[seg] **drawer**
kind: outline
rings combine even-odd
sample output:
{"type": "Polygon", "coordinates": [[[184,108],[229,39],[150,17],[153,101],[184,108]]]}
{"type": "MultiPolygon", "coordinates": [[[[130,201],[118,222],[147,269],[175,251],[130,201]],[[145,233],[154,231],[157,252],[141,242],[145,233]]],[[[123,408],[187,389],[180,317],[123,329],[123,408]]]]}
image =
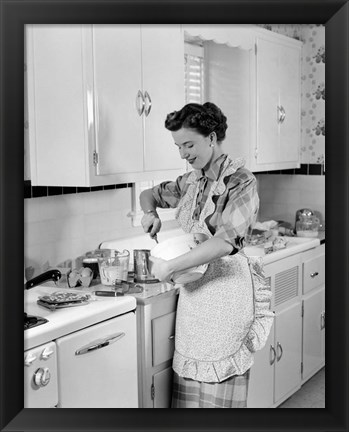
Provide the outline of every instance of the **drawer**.
{"type": "Polygon", "coordinates": [[[153,358],[153,366],[158,365],[168,360],[172,359],[174,351],[174,343],[175,325],[176,311],[168,314],[161,316],[152,320],[152,336],[153,358]]]}
{"type": "Polygon", "coordinates": [[[305,294],[313,289],[325,284],[325,254],[320,254],[308,259],[304,261],[303,266],[303,294],[305,294]]]}

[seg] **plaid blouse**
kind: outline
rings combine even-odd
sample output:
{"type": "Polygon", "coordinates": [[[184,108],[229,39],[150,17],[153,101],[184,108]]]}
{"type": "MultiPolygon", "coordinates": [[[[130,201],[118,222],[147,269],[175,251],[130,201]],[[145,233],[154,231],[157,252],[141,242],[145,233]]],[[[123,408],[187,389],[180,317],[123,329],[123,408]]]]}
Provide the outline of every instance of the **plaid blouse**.
{"type": "MultiPolygon", "coordinates": [[[[246,235],[255,222],[259,208],[259,198],[257,192],[257,184],[255,176],[241,164],[235,172],[223,179],[226,186],[225,190],[222,195],[213,195],[212,199],[215,205],[215,209],[214,213],[207,217],[205,221],[208,228],[213,236],[221,238],[233,246],[233,253],[237,252],[244,247],[245,239],[246,235]]],[[[175,181],[166,181],[161,183],[153,188],[153,195],[158,207],[163,208],[176,208],[182,196],[184,196],[189,186],[187,180],[192,171],[178,177],[175,181]]],[[[203,190],[199,190],[197,197],[197,206],[192,218],[198,218],[205,204],[214,181],[218,181],[222,173],[223,164],[227,158],[232,161],[227,154],[221,154],[213,163],[209,170],[205,171],[201,170],[195,170],[197,177],[197,181],[203,185],[203,190]]]]}

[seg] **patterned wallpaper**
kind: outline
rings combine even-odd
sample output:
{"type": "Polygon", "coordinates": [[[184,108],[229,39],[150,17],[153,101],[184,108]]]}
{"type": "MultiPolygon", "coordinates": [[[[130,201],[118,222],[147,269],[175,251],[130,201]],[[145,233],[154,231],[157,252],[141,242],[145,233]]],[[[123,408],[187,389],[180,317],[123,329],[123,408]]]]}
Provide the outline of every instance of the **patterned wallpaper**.
{"type": "Polygon", "coordinates": [[[260,26],[266,29],[303,41],[302,58],[302,81],[301,85],[302,93],[302,117],[301,121],[302,129],[301,160],[302,164],[320,164],[324,163],[325,153],[325,28],[323,25],[311,24],[261,24],[260,26]]]}

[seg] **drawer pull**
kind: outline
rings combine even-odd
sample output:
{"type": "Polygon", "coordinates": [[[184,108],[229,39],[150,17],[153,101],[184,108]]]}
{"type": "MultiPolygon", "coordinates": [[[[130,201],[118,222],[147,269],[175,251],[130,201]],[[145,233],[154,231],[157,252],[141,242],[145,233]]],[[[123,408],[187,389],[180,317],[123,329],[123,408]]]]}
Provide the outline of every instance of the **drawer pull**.
{"type": "Polygon", "coordinates": [[[316,275],[317,277],[319,273],[317,272],[313,272],[315,273],[311,273],[310,276],[312,278],[316,277],[316,275]]]}
{"type": "Polygon", "coordinates": [[[173,340],[175,337],[175,335],[172,335],[168,337],[169,340],[173,340]]]}

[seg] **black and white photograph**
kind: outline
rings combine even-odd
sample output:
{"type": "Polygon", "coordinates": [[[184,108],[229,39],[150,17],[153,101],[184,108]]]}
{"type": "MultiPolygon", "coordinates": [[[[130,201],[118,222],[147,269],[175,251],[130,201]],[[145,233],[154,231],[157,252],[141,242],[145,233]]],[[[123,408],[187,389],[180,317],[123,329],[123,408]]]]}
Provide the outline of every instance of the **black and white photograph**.
{"type": "Polygon", "coordinates": [[[100,25],[26,25],[25,96],[25,157],[24,252],[25,259],[24,384],[25,408],[325,408],[325,29],[323,25],[100,25]]]}
{"type": "MultiPolygon", "coordinates": [[[[36,428],[42,429],[39,412],[46,418],[104,411],[130,419],[130,429],[141,430],[132,418],[144,412],[144,429],[149,418],[159,427],[161,412],[169,413],[170,419],[183,417],[182,429],[204,430],[184,418],[202,415],[193,411],[171,411],[177,408],[239,408],[223,418],[247,418],[241,407],[270,417],[290,419],[296,413],[295,422],[309,414],[321,416],[333,408],[333,387],[340,373],[334,378],[332,353],[335,342],[325,334],[344,327],[335,322],[333,303],[341,273],[327,263],[334,261],[333,213],[338,210],[338,223],[343,220],[342,201],[334,206],[334,147],[333,94],[325,91],[334,75],[328,64],[333,47],[326,23],[247,24],[125,23],[96,23],[33,20],[23,23],[23,85],[20,89],[23,111],[23,146],[18,151],[23,161],[18,183],[24,186],[19,210],[22,214],[23,253],[24,289],[23,373],[19,379],[23,394],[18,396],[36,428]],[[279,409],[271,415],[265,409],[279,409]],[[148,411],[159,407],[167,411],[148,411]]],[[[338,165],[338,195],[338,202],[349,182],[338,165]]],[[[348,258],[338,238],[338,267],[345,268],[348,258]]],[[[107,416],[97,430],[119,430],[116,423],[107,423],[107,416]]],[[[207,427],[214,431],[215,410],[207,427]]],[[[18,430],[15,422],[0,430],[18,430]]],[[[2,241],[2,260],[8,243],[2,241]]],[[[344,314],[345,301],[337,316],[344,314]]],[[[343,226],[343,243],[348,240],[343,226]]],[[[347,77],[342,90],[347,91],[347,77]]]]}

